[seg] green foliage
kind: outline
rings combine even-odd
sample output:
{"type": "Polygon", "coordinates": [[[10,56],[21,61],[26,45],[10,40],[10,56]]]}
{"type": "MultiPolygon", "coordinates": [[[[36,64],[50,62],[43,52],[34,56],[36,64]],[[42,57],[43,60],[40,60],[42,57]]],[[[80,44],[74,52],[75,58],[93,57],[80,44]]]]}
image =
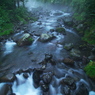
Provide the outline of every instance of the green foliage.
{"type": "MultiPolygon", "coordinates": [[[[82,39],[90,44],[91,44],[95,45],[95,27],[91,27],[90,29],[85,31],[84,37],[82,39]]],[[[95,26],[95,25],[94,24],[94,26],[95,26]]]]}
{"type": "Polygon", "coordinates": [[[29,42],[33,42],[33,38],[30,38],[29,36],[28,40],[29,42]]]}
{"type": "Polygon", "coordinates": [[[90,61],[86,67],[83,69],[87,72],[86,73],[90,78],[95,79],[95,62],[94,61],[90,61]]]}
{"type": "Polygon", "coordinates": [[[24,7],[21,7],[17,8],[14,10],[7,10],[4,6],[0,6],[0,36],[4,35],[8,35],[12,33],[13,33],[13,24],[14,22],[18,23],[19,22],[23,24],[24,24],[28,23],[26,22],[30,20],[36,21],[37,19],[33,17],[31,17],[29,12],[26,11],[28,10],[24,7]]]}
{"type": "Polygon", "coordinates": [[[9,13],[6,11],[4,7],[0,7],[0,35],[7,35],[11,33],[12,33],[13,30],[12,29],[13,26],[11,22],[10,21],[9,17],[9,13]]]}

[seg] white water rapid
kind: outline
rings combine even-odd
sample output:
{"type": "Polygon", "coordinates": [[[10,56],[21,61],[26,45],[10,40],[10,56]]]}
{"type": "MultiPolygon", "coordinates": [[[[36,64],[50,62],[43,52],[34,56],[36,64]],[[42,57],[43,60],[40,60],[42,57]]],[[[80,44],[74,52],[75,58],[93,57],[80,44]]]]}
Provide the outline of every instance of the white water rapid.
{"type": "Polygon", "coordinates": [[[12,41],[7,40],[4,47],[5,48],[4,55],[4,56],[12,52],[14,47],[16,44],[16,43],[11,40],[12,41]]]}
{"type": "Polygon", "coordinates": [[[41,91],[40,88],[36,88],[33,86],[33,82],[32,75],[34,74],[29,75],[31,74],[27,74],[30,76],[26,79],[23,77],[23,73],[21,74],[17,74],[16,76],[17,80],[15,80],[12,87],[13,93],[15,93],[17,95],[41,95],[41,91]]]}

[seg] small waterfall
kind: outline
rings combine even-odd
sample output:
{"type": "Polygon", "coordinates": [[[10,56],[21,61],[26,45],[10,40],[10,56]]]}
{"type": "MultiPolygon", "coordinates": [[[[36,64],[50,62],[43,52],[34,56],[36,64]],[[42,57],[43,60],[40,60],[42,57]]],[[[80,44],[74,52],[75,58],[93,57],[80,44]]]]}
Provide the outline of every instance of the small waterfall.
{"type": "Polygon", "coordinates": [[[4,55],[4,56],[12,52],[13,51],[13,47],[17,44],[11,40],[12,41],[7,40],[4,47],[5,48],[4,55]]]}
{"type": "Polygon", "coordinates": [[[33,78],[32,80],[33,72],[30,76],[30,74],[27,75],[29,76],[26,80],[23,76],[23,72],[22,74],[17,74],[16,77],[17,78],[14,82],[12,87],[13,93],[15,93],[17,95],[41,95],[41,91],[40,88],[35,88],[33,85],[33,78]]]}

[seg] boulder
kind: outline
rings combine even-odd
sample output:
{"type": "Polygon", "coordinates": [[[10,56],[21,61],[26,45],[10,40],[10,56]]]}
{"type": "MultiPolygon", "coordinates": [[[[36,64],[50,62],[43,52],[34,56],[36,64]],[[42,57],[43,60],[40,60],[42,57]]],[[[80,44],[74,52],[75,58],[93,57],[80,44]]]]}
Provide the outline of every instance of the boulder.
{"type": "Polygon", "coordinates": [[[71,86],[73,85],[75,80],[71,77],[67,77],[61,80],[62,85],[63,84],[71,86]]]}
{"type": "Polygon", "coordinates": [[[61,34],[66,35],[66,32],[64,28],[60,27],[59,26],[56,30],[56,32],[63,33],[61,34]]]}
{"type": "Polygon", "coordinates": [[[52,77],[52,73],[46,73],[48,74],[44,74],[42,77],[42,79],[45,84],[49,84],[51,81],[52,77]]]}
{"type": "Polygon", "coordinates": [[[0,83],[0,95],[9,95],[7,94],[10,89],[10,86],[9,85],[4,83],[0,83]]]}
{"type": "Polygon", "coordinates": [[[70,95],[70,88],[68,86],[64,86],[64,88],[62,85],[61,90],[62,95],[70,95]]]}
{"type": "Polygon", "coordinates": [[[77,49],[72,49],[70,52],[70,54],[73,58],[77,60],[78,58],[79,60],[81,56],[81,52],[77,49]]]}
{"type": "Polygon", "coordinates": [[[5,75],[1,77],[0,78],[0,82],[13,82],[15,78],[15,75],[13,74],[8,74],[6,75],[5,75]]]}
{"type": "Polygon", "coordinates": [[[85,85],[81,83],[80,83],[78,88],[75,93],[75,95],[89,95],[89,91],[87,90],[86,85],[85,85]]]}
{"type": "Polygon", "coordinates": [[[27,79],[29,76],[27,73],[23,73],[23,77],[27,79]]]}
{"type": "Polygon", "coordinates": [[[69,26],[70,27],[74,24],[73,21],[73,19],[71,15],[65,15],[63,19],[65,25],[69,26]]]}
{"type": "Polygon", "coordinates": [[[65,44],[64,49],[69,50],[70,50],[74,47],[73,43],[68,43],[70,44],[65,44]]]}
{"type": "Polygon", "coordinates": [[[50,54],[45,54],[45,60],[46,62],[51,60],[52,59],[52,55],[50,54]]]}
{"type": "Polygon", "coordinates": [[[73,66],[74,64],[74,60],[73,60],[69,58],[64,58],[63,63],[65,63],[67,65],[73,66]]]}
{"type": "Polygon", "coordinates": [[[91,55],[87,58],[90,60],[95,60],[95,56],[92,52],[91,55]]]}
{"type": "Polygon", "coordinates": [[[29,33],[24,33],[26,34],[23,34],[19,40],[18,39],[17,45],[20,46],[28,45],[32,44],[33,40],[31,37],[29,33]]]}
{"type": "Polygon", "coordinates": [[[41,42],[46,42],[51,40],[56,37],[52,34],[43,33],[43,35],[42,33],[39,39],[41,42]]]}
{"type": "Polygon", "coordinates": [[[39,86],[39,83],[41,79],[40,76],[42,73],[42,71],[40,70],[36,70],[35,68],[33,75],[33,80],[35,84],[35,85],[39,86]]]}
{"type": "Polygon", "coordinates": [[[57,12],[52,15],[57,16],[63,15],[63,13],[61,12],[57,12]]]}
{"type": "Polygon", "coordinates": [[[42,80],[40,83],[41,88],[43,92],[47,92],[49,89],[49,85],[45,84],[42,80]]]}

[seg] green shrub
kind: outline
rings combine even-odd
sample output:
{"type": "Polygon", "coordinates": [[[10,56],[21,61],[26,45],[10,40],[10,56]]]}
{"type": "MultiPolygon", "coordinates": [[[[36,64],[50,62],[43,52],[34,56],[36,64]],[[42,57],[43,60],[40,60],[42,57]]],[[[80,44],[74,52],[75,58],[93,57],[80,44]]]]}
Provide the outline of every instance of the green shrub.
{"type": "Polygon", "coordinates": [[[85,31],[84,36],[82,39],[88,43],[91,44],[95,45],[95,25],[93,25],[90,29],[85,31]],[[93,28],[93,26],[94,26],[94,27],[93,28]]]}
{"type": "Polygon", "coordinates": [[[90,61],[86,67],[83,69],[87,72],[86,73],[90,78],[95,79],[95,61],[90,61]]]}

